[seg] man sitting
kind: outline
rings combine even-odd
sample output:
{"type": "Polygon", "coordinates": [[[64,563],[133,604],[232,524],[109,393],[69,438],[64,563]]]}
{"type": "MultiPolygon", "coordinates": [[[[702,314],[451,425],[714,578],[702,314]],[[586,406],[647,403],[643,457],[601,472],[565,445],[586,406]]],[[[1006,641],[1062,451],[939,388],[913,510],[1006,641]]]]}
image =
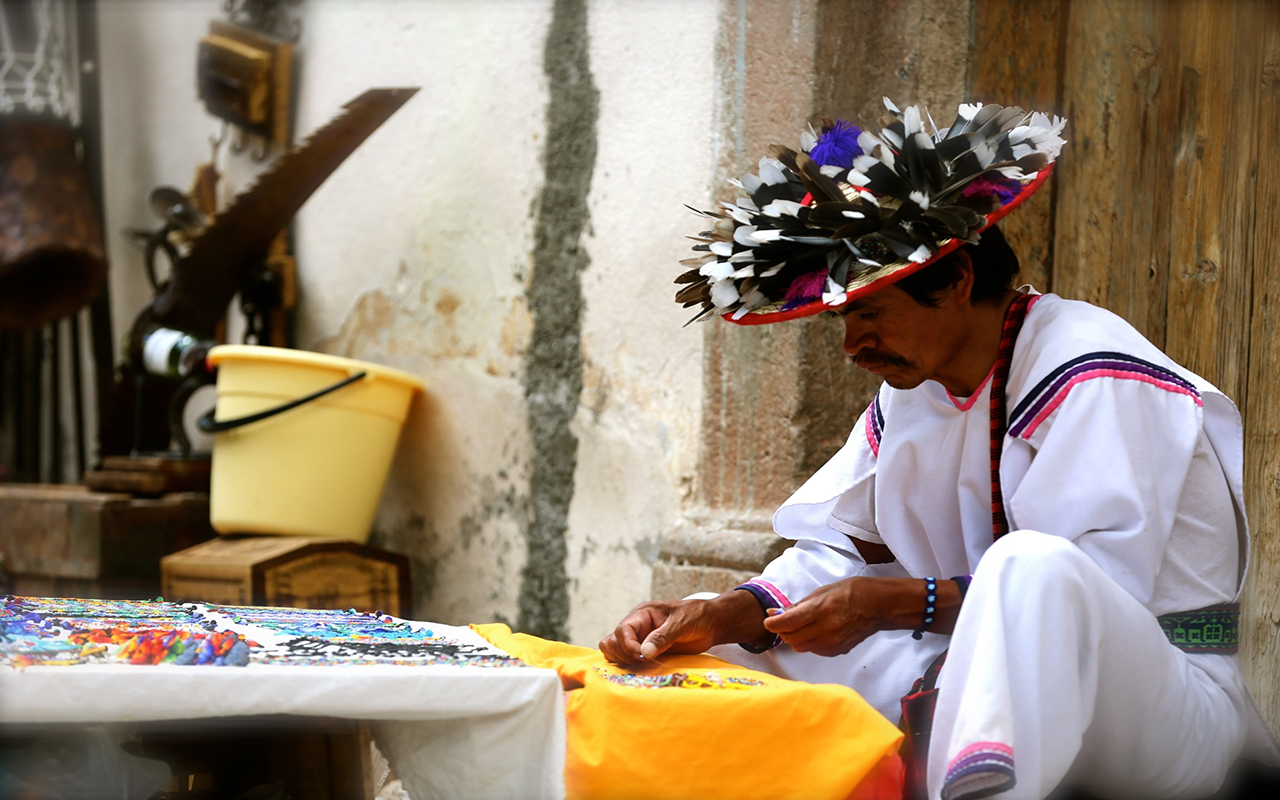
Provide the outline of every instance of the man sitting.
{"type": "Polygon", "coordinates": [[[924,134],[919,112],[890,108],[900,119],[877,135],[860,133],[855,155],[835,162],[813,141],[804,155],[785,151],[742,182],[749,195],[714,221],[690,297],[741,322],[768,322],[831,309],[843,317],[845,354],[885,381],[843,448],[777,511],[774,528],[796,543],[749,583],[715,598],[640,604],[599,644],[605,655],[618,663],[642,663],[666,652],[713,650],[740,663],[794,679],[851,685],[891,720],[899,715],[899,700],[944,652],[926,762],[929,797],[1043,797],[1064,781],[1107,797],[1195,798],[1214,793],[1247,741],[1267,740],[1235,657],[1238,605],[1249,543],[1242,494],[1242,422],[1232,402],[1203,379],[1174,363],[1118,316],[1090,305],[1013,287],[1018,261],[993,223],[1040,185],[1060,147],[1062,123],[1015,109],[964,107],[950,129],[924,134]]]}

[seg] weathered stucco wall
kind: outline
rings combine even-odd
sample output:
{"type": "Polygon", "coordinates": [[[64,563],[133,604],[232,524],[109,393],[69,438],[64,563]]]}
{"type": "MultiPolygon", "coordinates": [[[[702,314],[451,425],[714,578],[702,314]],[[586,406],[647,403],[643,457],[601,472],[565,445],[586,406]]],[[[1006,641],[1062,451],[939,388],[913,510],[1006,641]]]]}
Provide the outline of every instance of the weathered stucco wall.
{"type": "MultiPolygon", "coordinates": [[[[659,534],[679,515],[695,473],[701,396],[701,331],[680,328],[686,316],[669,299],[693,217],[681,204],[708,204],[717,142],[713,135],[718,3],[535,0],[422,2],[309,0],[286,9],[303,22],[297,55],[296,139],[329,120],[346,100],[372,86],[422,86],[421,90],[330,177],[295,219],[301,292],[296,331],[299,347],[391,365],[423,377],[429,388],[410,414],[371,540],[414,559],[416,614],[444,622],[502,621],[591,644],[633,604],[647,597],[659,534]]],[[[195,45],[222,8],[218,1],[119,0],[101,5],[101,53],[114,323],[121,333],[149,298],[139,253],[119,234],[123,227],[156,227],[144,197],[158,183],[186,187],[220,125],[199,104],[194,89],[195,45]]],[[[224,148],[219,155],[226,196],[246,186],[261,166],[224,148]]]]}
{"type": "Polygon", "coordinates": [[[583,396],[572,426],[580,441],[568,531],[571,639],[594,644],[635,603],[648,598],[651,570],[661,533],[677,516],[691,489],[696,462],[701,401],[701,332],[682,327],[688,315],[672,301],[677,262],[689,253],[683,235],[697,230],[696,217],[682,206],[709,204],[713,167],[714,48],[718,31],[716,2],[608,0],[590,4],[591,67],[600,95],[597,153],[590,204],[589,268],[582,276],[584,303],[582,327],[583,396]]]}

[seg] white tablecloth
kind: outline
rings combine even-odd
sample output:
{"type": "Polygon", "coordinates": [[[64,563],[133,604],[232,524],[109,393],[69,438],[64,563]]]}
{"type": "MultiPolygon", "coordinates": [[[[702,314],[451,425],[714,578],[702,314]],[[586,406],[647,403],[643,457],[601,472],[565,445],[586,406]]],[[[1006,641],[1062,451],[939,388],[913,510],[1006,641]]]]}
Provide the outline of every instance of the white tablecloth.
{"type": "Polygon", "coordinates": [[[235,667],[158,665],[150,666],[111,663],[62,666],[0,667],[0,723],[133,723],[147,721],[280,714],[369,720],[378,745],[414,800],[433,798],[559,798],[564,796],[565,723],[561,685],[555,671],[521,666],[385,665],[304,666],[263,664],[235,667]]]}

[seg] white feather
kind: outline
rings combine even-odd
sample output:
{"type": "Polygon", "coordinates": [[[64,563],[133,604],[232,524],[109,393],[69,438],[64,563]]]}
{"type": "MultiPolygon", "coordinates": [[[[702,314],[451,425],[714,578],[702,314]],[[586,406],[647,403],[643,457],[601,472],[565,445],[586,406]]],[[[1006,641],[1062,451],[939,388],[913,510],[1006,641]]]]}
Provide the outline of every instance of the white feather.
{"type": "Polygon", "coordinates": [[[833,240],[829,237],[825,236],[783,236],[781,240],[800,244],[820,246],[834,244],[833,240]]]}
{"type": "Polygon", "coordinates": [[[765,244],[781,240],[783,237],[783,231],[776,229],[760,229],[753,232],[752,238],[755,244],[765,244]]]}
{"type": "Polygon", "coordinates": [[[853,160],[851,171],[851,176],[853,171],[864,172],[868,170],[876,164],[879,163],[879,159],[874,156],[865,154],[857,157],[853,160]]]}
{"type": "Polygon", "coordinates": [[[990,143],[984,140],[977,143],[973,149],[975,155],[983,169],[989,167],[993,162],[995,158],[995,149],[990,143]]]}
{"type": "Polygon", "coordinates": [[[838,285],[828,276],[826,288],[822,296],[823,302],[829,305],[839,305],[845,302],[847,295],[845,288],[838,285]]]}
{"type": "Polygon", "coordinates": [[[780,161],[767,157],[763,157],[759,163],[759,174],[762,181],[768,185],[777,185],[786,182],[786,176],[782,169],[783,166],[780,161]]]}
{"type": "Polygon", "coordinates": [[[886,108],[890,111],[894,113],[899,113],[899,108],[891,101],[889,97],[883,96],[883,101],[886,108]]]}
{"type": "Polygon", "coordinates": [[[923,210],[928,210],[930,202],[928,196],[920,191],[911,191],[908,196],[909,199],[923,210]]]}
{"type": "Polygon", "coordinates": [[[892,149],[886,145],[882,145],[875,150],[873,154],[890,168],[896,171],[896,158],[892,149]]]}
{"type": "Polygon", "coordinates": [[[718,308],[726,308],[738,302],[740,296],[736,284],[730,279],[726,278],[713,283],[710,288],[710,297],[713,304],[718,308]]]}
{"type": "Polygon", "coordinates": [[[724,280],[735,270],[726,262],[715,262],[701,266],[698,272],[713,281],[724,280]]]}
{"type": "Polygon", "coordinates": [[[782,199],[777,199],[767,204],[761,212],[768,216],[778,218],[784,215],[794,217],[798,216],[799,212],[804,206],[798,202],[782,199]]]}
{"type": "Polygon", "coordinates": [[[923,131],[921,115],[919,108],[916,104],[907,107],[903,113],[904,132],[905,136],[912,136],[923,131]]]}
{"type": "Polygon", "coordinates": [[[767,303],[768,299],[759,289],[753,287],[746,295],[742,297],[743,311],[749,311],[767,303]]]}
{"type": "Polygon", "coordinates": [[[908,256],[908,260],[915,263],[923,263],[929,260],[932,254],[928,247],[924,245],[920,245],[915,251],[908,256]]]}
{"type": "Polygon", "coordinates": [[[733,251],[733,246],[731,242],[714,242],[709,245],[711,251],[717,255],[725,257],[732,255],[733,251]]]}

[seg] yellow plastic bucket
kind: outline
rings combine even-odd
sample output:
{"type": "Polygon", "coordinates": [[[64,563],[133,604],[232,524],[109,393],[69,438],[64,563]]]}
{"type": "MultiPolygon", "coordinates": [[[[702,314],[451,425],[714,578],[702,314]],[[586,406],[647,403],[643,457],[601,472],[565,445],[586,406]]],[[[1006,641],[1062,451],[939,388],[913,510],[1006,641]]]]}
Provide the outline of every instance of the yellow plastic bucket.
{"type": "Polygon", "coordinates": [[[245,345],[221,345],[209,350],[208,362],[218,368],[216,410],[199,421],[202,428],[214,434],[210,498],[212,527],[219,533],[259,533],[331,537],[366,542],[392,462],[398,437],[414,393],[425,388],[417,377],[401,371],[359,361],[292,349],[245,345]]]}

